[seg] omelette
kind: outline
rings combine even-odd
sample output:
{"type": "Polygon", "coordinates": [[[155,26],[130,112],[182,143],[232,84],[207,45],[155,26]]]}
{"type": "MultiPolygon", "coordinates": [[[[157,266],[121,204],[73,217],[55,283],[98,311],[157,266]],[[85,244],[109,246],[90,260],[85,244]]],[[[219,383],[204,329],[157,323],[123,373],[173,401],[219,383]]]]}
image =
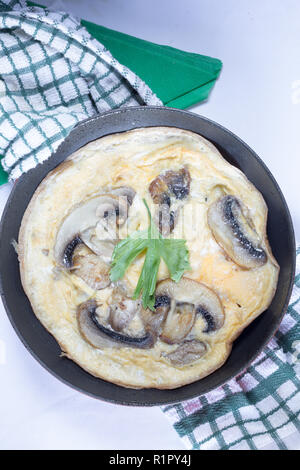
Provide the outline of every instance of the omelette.
{"type": "MultiPolygon", "coordinates": [[[[279,268],[269,245],[266,232],[267,206],[261,194],[239,169],[227,162],[213,144],[198,134],[171,127],[151,127],[105,136],[82,147],[47,175],[36,190],[24,214],[19,234],[18,251],[22,284],[36,316],[58,342],[64,355],[94,376],[125,387],[171,389],[199,380],[222,366],[230,354],[233,342],[247,325],[268,308],[276,290],[279,268]],[[121,241],[147,230],[150,218],[145,203],[150,209],[154,223],[162,238],[185,240],[190,265],[179,279],[171,278],[168,263],[162,258],[156,272],[154,308],[145,307],[141,299],[133,296],[146,260],[144,252],[132,256],[122,278],[113,282],[110,275],[112,256],[121,241]]],[[[179,255],[175,249],[171,256],[174,263],[179,255]]]]}

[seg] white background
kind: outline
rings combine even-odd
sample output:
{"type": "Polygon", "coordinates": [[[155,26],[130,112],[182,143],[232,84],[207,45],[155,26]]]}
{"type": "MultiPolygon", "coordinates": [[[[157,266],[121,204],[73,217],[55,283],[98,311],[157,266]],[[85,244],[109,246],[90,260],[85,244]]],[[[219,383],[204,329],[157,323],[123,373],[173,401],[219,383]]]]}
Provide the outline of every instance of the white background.
{"type": "MultiPolygon", "coordinates": [[[[300,135],[300,0],[83,0],[39,0],[42,4],[68,11],[84,19],[151,41],[176,47],[185,50],[220,58],[224,65],[220,78],[207,102],[194,107],[192,111],[213,119],[233,131],[249,144],[263,159],[277,180],[285,196],[291,211],[298,239],[300,235],[299,185],[300,161],[299,143],[300,135]]],[[[107,404],[79,394],[61,383],[42,368],[28,353],[15,334],[0,304],[0,448],[5,449],[184,449],[183,444],[159,408],[133,408],[107,404]]],[[[0,188],[0,210],[2,211],[11,188],[8,184],[0,188]]],[[[300,443],[294,440],[290,447],[300,448],[300,443]]]]}

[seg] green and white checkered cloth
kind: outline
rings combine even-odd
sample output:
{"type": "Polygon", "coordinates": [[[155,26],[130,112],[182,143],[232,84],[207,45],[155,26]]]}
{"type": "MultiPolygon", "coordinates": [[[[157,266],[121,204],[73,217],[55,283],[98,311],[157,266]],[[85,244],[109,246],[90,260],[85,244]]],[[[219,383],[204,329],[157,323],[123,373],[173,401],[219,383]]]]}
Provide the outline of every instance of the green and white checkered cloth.
{"type": "Polygon", "coordinates": [[[164,407],[163,410],[188,448],[192,449],[223,450],[233,449],[250,450],[266,448],[271,449],[287,449],[287,439],[291,442],[288,448],[300,448],[300,425],[299,421],[300,405],[300,246],[297,251],[297,264],[295,282],[289,306],[277,333],[264,350],[248,369],[224,385],[200,397],[175,405],[164,407]]]}
{"type": "Polygon", "coordinates": [[[22,174],[48,158],[78,122],[95,114],[123,106],[140,105],[161,105],[162,103],[142,80],[130,70],[116,61],[107,49],[90,35],[77,19],[67,14],[34,7],[27,8],[23,0],[0,0],[0,153],[4,170],[9,173],[10,179],[16,179],[22,174]]]}

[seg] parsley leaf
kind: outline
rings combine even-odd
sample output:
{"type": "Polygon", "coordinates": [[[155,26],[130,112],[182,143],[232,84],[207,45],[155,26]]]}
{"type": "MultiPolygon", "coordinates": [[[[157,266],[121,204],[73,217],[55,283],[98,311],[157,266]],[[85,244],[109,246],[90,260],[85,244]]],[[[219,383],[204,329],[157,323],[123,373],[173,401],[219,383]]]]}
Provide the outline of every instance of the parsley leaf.
{"type": "Polygon", "coordinates": [[[133,298],[137,299],[142,292],[142,299],[143,307],[154,310],[155,298],[155,290],[161,258],[164,260],[169,271],[171,279],[177,282],[180,280],[185,270],[190,269],[189,260],[189,254],[186,245],[186,240],[180,239],[164,239],[153,222],[149,208],[145,200],[143,200],[148,212],[149,218],[149,226],[148,230],[134,232],[127,238],[118,243],[115,248],[112,257],[112,263],[110,273],[110,278],[113,283],[122,278],[130,264],[141,254],[146,252],[144,263],[137,285],[134,292],[133,298]]]}

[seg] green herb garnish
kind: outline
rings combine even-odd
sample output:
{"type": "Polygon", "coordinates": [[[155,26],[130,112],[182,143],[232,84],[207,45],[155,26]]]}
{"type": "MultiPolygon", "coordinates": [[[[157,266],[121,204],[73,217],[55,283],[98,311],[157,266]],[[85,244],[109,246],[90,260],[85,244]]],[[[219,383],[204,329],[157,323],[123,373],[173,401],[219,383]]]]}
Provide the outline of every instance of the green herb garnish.
{"type": "Polygon", "coordinates": [[[142,299],[143,307],[154,310],[155,300],[155,291],[157,276],[161,258],[164,260],[169,271],[171,279],[177,282],[180,280],[185,270],[190,269],[188,248],[186,246],[186,240],[180,239],[164,239],[153,222],[149,208],[145,200],[143,200],[148,212],[149,218],[149,226],[148,230],[135,232],[125,239],[116,245],[112,257],[112,266],[110,272],[110,278],[113,283],[123,277],[127,269],[137,256],[146,251],[146,255],[142,270],[132,298],[137,299],[142,291],[142,299]]]}

